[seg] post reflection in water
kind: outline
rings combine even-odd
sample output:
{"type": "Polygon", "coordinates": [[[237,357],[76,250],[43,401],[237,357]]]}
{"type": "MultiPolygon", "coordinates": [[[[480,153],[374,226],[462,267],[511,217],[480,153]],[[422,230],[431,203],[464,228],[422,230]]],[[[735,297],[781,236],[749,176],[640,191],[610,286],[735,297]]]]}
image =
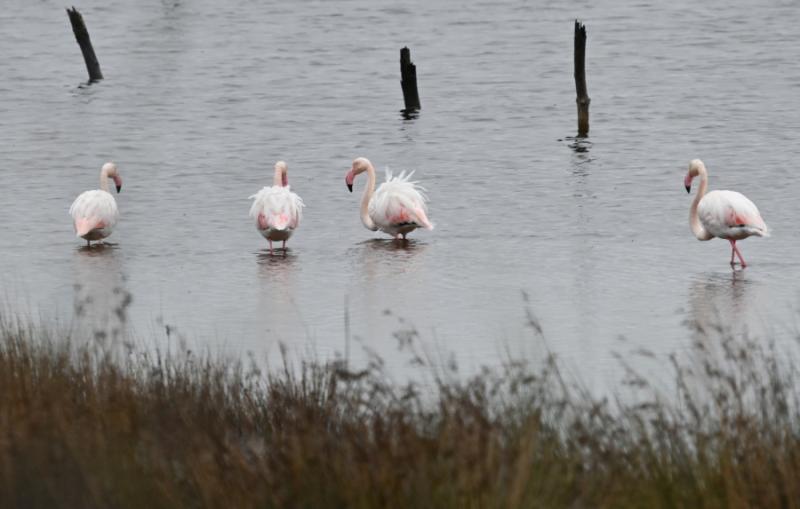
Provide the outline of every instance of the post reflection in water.
{"type": "Polygon", "coordinates": [[[115,340],[122,332],[127,319],[127,310],[132,301],[132,296],[127,288],[127,279],[123,264],[123,256],[115,244],[100,243],[89,247],[84,246],[75,250],[73,258],[73,285],[74,291],[73,302],[74,312],[79,326],[88,326],[96,339],[110,337],[115,340]]]}
{"type": "MultiPolygon", "coordinates": [[[[572,259],[571,284],[574,297],[573,305],[584,319],[575,323],[572,328],[579,337],[590,338],[597,327],[595,315],[592,311],[594,298],[600,292],[597,274],[598,267],[596,242],[592,241],[598,233],[597,225],[593,224],[593,215],[592,207],[597,207],[593,201],[595,194],[592,178],[592,167],[589,152],[592,143],[586,138],[569,138],[565,139],[571,142],[569,146],[574,152],[571,158],[569,181],[572,192],[572,201],[571,206],[574,211],[574,222],[571,227],[576,234],[571,237],[570,248],[572,259]]],[[[595,350],[596,345],[589,343],[583,347],[591,357],[595,358],[601,353],[595,350]]]]}

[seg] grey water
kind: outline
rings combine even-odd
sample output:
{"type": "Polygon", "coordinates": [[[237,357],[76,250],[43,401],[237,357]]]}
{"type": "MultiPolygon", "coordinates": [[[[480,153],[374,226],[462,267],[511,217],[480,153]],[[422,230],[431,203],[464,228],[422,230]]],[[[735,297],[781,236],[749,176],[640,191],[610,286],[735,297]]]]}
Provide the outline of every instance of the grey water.
{"type": "Polygon", "coordinates": [[[239,355],[271,355],[282,342],[292,351],[330,358],[348,349],[357,360],[369,349],[385,358],[392,369],[402,371],[408,359],[398,348],[397,331],[416,331],[420,346],[434,357],[454,357],[464,371],[552,350],[591,386],[609,386],[620,378],[615,353],[645,349],[661,356],[688,347],[692,322],[721,322],[735,330],[789,342],[796,336],[799,272],[797,155],[800,118],[799,4],[794,1],[551,2],[501,1],[431,2],[196,0],[85,0],[80,5],[106,79],[87,87],[85,68],[62,3],[49,0],[6,0],[0,15],[0,285],[11,310],[67,324],[86,318],[111,322],[124,294],[133,296],[123,322],[128,334],[146,340],[176,329],[193,347],[239,355]],[[356,156],[370,157],[378,170],[412,170],[428,192],[434,231],[415,231],[406,246],[362,228],[357,211],[364,178],[348,194],[343,176],[356,156]],[[691,158],[703,158],[710,171],[710,188],[740,190],[758,205],[774,236],[740,242],[748,268],[731,270],[727,241],[697,242],[690,233],[683,177],[691,158]],[[304,219],[285,256],[271,256],[248,216],[249,196],[271,181],[272,166],[278,158],[288,161],[290,185],[307,203],[304,219]],[[99,169],[106,160],[116,161],[125,183],[117,198],[122,217],[106,248],[86,250],[73,233],[67,209],[79,192],[97,187],[99,169]],[[572,63],[573,22],[577,17],[587,24],[587,82],[592,101],[590,138],[577,143],[572,63]],[[408,44],[417,67],[422,110],[416,118],[403,118],[398,49],[408,44]],[[529,325],[530,312],[543,334],[529,325]]]}

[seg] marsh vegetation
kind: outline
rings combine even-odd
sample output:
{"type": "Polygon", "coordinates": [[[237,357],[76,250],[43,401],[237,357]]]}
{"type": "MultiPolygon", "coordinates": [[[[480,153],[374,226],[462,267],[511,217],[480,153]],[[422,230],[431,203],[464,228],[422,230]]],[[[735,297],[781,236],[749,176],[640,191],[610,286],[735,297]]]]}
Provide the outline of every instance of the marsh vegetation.
{"type": "MultiPolygon", "coordinates": [[[[102,334],[61,333],[6,316],[0,328],[0,502],[5,507],[672,507],[793,507],[800,498],[800,450],[797,372],[792,356],[763,341],[734,335],[720,327],[696,329],[690,352],[670,357],[675,377],[674,393],[664,394],[622,359],[620,392],[617,398],[599,399],[566,378],[553,356],[534,364],[514,362],[467,377],[415,356],[421,378],[401,384],[392,381],[378,357],[356,370],[341,361],[292,362],[286,358],[282,369],[264,369],[264,363],[223,360],[177,348],[167,354],[136,348],[102,334]]],[[[405,351],[414,357],[414,334],[405,337],[405,351]]]]}

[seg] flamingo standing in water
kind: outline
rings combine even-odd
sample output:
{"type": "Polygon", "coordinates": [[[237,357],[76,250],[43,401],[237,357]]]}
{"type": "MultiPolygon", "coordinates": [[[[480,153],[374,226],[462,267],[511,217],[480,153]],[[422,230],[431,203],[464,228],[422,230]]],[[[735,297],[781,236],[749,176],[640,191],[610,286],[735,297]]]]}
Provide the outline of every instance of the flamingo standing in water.
{"type": "Polygon", "coordinates": [[[735,265],[735,254],[739,258],[742,268],[746,267],[746,263],[736,245],[736,241],[754,235],[764,237],[769,237],[769,230],[755,205],[743,195],[735,191],[717,190],[706,193],[708,180],[707,171],[702,161],[694,158],[690,163],[684,182],[687,193],[691,192],[691,185],[693,178],[700,176],[700,185],[690,209],[690,228],[698,240],[705,241],[715,237],[729,240],[732,249],[730,262],[731,266],[735,265]]]}
{"type": "Polygon", "coordinates": [[[254,219],[258,230],[268,241],[271,255],[273,252],[272,241],[283,241],[282,249],[286,252],[286,242],[300,223],[302,216],[303,201],[297,194],[291,191],[288,182],[287,166],[285,162],[279,160],[274,167],[273,185],[269,187],[264,187],[257,193],[248,198],[255,200],[250,209],[250,217],[254,219]]]}
{"type": "Polygon", "coordinates": [[[375,192],[376,175],[374,167],[368,159],[360,157],[353,161],[352,167],[347,173],[345,179],[348,189],[352,192],[353,182],[356,176],[366,171],[368,176],[368,182],[363,194],[360,212],[362,222],[367,229],[374,231],[380,230],[398,239],[406,240],[406,235],[420,226],[432,231],[433,227],[427,217],[427,199],[422,188],[415,183],[409,180],[413,172],[406,175],[404,171],[398,177],[393,177],[387,170],[386,179],[375,192]]]}
{"type": "Polygon", "coordinates": [[[73,219],[73,223],[76,235],[87,241],[87,247],[91,245],[90,242],[104,239],[110,235],[119,218],[119,213],[115,198],[109,193],[108,178],[113,179],[118,194],[122,187],[122,180],[118,173],[116,165],[110,161],[103,165],[100,175],[100,189],[85,191],[78,196],[70,207],[69,212],[73,219]]]}

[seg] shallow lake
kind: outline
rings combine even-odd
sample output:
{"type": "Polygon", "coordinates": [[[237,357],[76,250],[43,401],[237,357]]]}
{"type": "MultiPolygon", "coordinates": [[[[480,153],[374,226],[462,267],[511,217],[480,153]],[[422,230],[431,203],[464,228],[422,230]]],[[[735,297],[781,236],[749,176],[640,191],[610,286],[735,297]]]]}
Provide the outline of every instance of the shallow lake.
{"type": "Polygon", "coordinates": [[[614,353],[645,349],[660,355],[684,349],[692,337],[687,322],[722,322],[734,329],[788,341],[795,336],[800,272],[795,217],[800,217],[796,160],[800,124],[799,4],[793,1],[553,2],[422,2],[315,1],[87,0],[80,5],[107,80],[85,87],[86,71],[61,2],[12,0],[0,13],[0,165],[0,284],[11,309],[61,322],[118,320],[113,311],[129,293],[125,331],[147,343],[173,327],[196,348],[233,353],[274,354],[281,341],[293,351],[327,358],[344,351],[347,321],[353,358],[363,359],[366,347],[386,358],[391,368],[403,370],[409,356],[398,350],[397,332],[417,330],[420,346],[436,359],[453,355],[465,371],[552,349],[590,386],[609,386],[620,378],[614,353]],[[368,156],[379,170],[412,170],[428,191],[434,231],[414,232],[405,247],[363,228],[358,213],[363,176],[348,194],[343,177],[354,156],[368,156]],[[682,187],[689,159],[703,158],[710,171],[710,188],[742,191],[758,205],[774,236],[739,243],[750,267],[732,272],[727,241],[697,242],[686,221],[691,198],[682,187]],[[249,196],[271,181],[273,163],[287,160],[290,184],[308,206],[286,256],[271,256],[248,216],[249,196]],[[96,187],[99,169],[106,160],[115,160],[126,184],[117,198],[122,218],[106,249],[85,250],[74,235],[67,211],[76,194],[96,187]],[[576,117],[572,61],[573,19],[587,23],[587,82],[592,101],[590,138],[575,144],[576,117]],[[417,118],[403,118],[398,59],[407,44],[417,67],[422,110],[417,118]],[[532,313],[544,337],[527,324],[532,313]]]}

